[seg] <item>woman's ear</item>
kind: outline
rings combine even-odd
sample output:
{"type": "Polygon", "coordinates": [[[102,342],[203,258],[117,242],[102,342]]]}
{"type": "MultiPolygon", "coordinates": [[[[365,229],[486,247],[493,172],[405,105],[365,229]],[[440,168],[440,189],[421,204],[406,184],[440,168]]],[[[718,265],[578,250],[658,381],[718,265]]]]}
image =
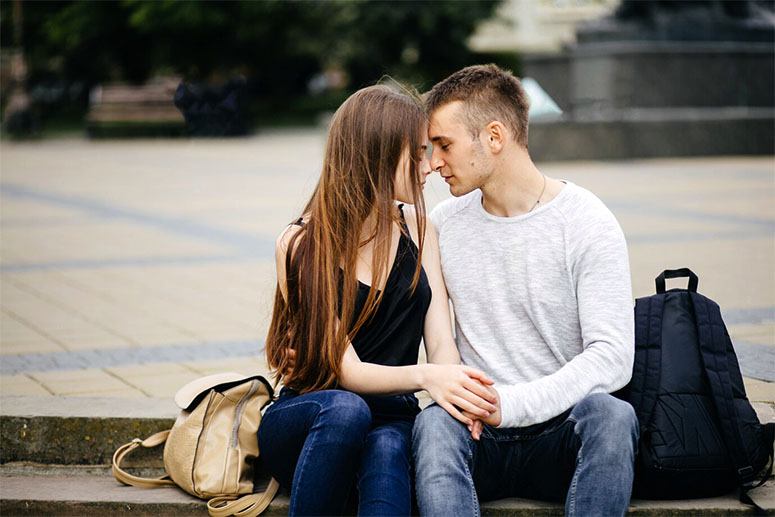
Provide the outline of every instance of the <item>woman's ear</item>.
{"type": "Polygon", "coordinates": [[[486,145],[488,145],[490,150],[493,154],[498,154],[503,148],[507,135],[505,126],[500,121],[491,121],[485,128],[486,145]]]}

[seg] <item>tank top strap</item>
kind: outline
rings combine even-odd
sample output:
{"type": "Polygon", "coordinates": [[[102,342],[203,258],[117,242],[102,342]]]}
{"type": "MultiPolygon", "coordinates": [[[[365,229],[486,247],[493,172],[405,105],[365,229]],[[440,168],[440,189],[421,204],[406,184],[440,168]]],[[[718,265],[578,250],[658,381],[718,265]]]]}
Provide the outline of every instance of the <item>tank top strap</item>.
{"type": "Polygon", "coordinates": [[[402,203],[398,205],[398,207],[400,215],[402,230],[405,235],[410,238],[411,238],[411,234],[408,227],[403,209],[404,204],[402,203]]]}

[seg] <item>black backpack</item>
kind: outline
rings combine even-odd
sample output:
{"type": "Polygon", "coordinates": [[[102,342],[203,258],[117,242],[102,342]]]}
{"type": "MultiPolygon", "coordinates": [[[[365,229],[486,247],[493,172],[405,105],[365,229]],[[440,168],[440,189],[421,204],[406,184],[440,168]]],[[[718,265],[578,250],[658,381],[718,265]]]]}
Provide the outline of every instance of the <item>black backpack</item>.
{"type": "Polygon", "coordinates": [[[698,278],[691,270],[685,269],[663,271],[656,279],[657,294],[635,300],[635,358],[631,383],[617,394],[632,405],[639,419],[640,429],[639,451],[636,460],[634,496],[647,499],[668,499],[718,496],[740,487],[740,500],[753,505],[747,490],[761,485],[771,472],[762,473],[772,456],[775,424],[762,425],[747,398],[737,359],[717,304],[697,292],[698,278]],[[688,289],[665,290],[665,278],[689,277],[688,289]]]}

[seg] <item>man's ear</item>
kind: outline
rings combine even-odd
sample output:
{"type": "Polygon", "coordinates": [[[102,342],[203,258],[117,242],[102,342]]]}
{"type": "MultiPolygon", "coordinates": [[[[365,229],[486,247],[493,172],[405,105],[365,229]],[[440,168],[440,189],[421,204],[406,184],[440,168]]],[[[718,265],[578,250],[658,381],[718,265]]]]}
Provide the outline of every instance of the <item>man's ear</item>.
{"type": "Polygon", "coordinates": [[[508,137],[507,131],[504,125],[498,121],[492,121],[486,126],[484,131],[486,140],[486,145],[488,145],[491,152],[494,154],[500,153],[504,146],[508,137]]]}

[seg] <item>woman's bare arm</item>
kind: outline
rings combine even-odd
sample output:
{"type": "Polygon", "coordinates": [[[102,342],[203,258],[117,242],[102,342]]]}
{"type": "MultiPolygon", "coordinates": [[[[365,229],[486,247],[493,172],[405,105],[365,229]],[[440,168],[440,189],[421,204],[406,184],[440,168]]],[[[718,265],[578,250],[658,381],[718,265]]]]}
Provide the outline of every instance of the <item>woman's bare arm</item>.
{"type": "MultiPolygon", "coordinates": [[[[471,419],[462,415],[460,409],[485,418],[495,409],[493,396],[481,385],[493,383],[484,373],[474,368],[461,365],[449,330],[449,344],[455,352],[455,356],[450,356],[447,364],[428,364],[405,366],[385,366],[361,361],[351,343],[343,356],[339,385],[356,393],[371,394],[393,394],[414,392],[420,390],[427,390],[433,399],[459,420],[468,425],[472,423],[471,419]]],[[[279,235],[276,245],[276,263],[278,284],[283,295],[287,300],[287,292],[285,262],[290,241],[301,228],[297,226],[289,226],[279,235]]]]}

